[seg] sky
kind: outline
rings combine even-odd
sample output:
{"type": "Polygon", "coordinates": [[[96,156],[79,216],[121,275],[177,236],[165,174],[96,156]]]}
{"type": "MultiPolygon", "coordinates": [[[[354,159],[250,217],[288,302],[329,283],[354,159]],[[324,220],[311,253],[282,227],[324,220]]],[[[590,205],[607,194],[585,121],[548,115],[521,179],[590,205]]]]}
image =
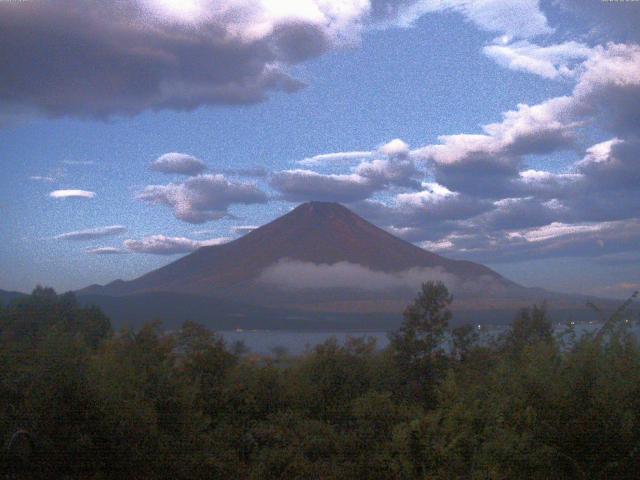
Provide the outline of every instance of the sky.
{"type": "Polygon", "coordinates": [[[229,241],[309,200],[337,201],[397,236],[444,256],[481,262],[522,285],[621,298],[640,288],[640,33],[640,2],[501,0],[182,0],[27,0],[0,4],[0,289],[29,291],[38,283],[62,291],[142,275],[200,247],[229,241]]]}

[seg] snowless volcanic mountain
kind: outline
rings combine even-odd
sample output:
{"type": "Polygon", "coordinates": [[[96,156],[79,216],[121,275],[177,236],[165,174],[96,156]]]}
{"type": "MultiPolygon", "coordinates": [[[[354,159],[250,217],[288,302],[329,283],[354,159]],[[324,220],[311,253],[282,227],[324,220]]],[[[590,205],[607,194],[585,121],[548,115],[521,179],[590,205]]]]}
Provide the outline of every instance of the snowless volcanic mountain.
{"type": "Polygon", "coordinates": [[[105,286],[92,286],[76,293],[100,305],[113,315],[120,316],[127,310],[123,303],[137,303],[136,315],[146,317],[144,305],[164,304],[159,316],[180,316],[202,321],[203,315],[210,319],[219,315],[238,325],[262,326],[256,315],[271,325],[274,318],[314,323],[330,320],[339,325],[342,318],[357,318],[361,326],[392,318],[399,319],[404,306],[414,297],[421,283],[428,280],[442,280],[454,294],[456,311],[470,313],[508,311],[511,317],[517,308],[550,297],[559,303],[567,303],[567,297],[517,285],[487,267],[473,262],[448,259],[408,243],[375,226],[338,203],[310,202],[299,206],[287,214],[229,243],[202,248],[166,266],[130,281],[119,280],[105,286]]]}

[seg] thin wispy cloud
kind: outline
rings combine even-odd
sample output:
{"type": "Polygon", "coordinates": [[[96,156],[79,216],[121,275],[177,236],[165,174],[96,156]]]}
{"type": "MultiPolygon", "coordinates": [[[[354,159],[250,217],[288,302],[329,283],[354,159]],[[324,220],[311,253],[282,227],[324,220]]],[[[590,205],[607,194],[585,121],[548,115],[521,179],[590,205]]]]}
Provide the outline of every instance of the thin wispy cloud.
{"type": "Polygon", "coordinates": [[[74,166],[88,166],[93,165],[96,163],[94,161],[88,160],[63,160],[61,163],[65,165],[74,166]]]}
{"type": "Polygon", "coordinates": [[[98,255],[118,255],[131,253],[128,250],[120,248],[114,247],[95,247],[93,248],[89,248],[85,250],[87,254],[98,255]]]}
{"type": "Polygon", "coordinates": [[[226,237],[221,237],[200,241],[182,237],[171,237],[163,235],[150,235],[139,240],[131,239],[125,240],[123,244],[130,252],[160,255],[171,255],[191,252],[203,247],[219,245],[231,240],[226,237]]]}
{"type": "Polygon", "coordinates": [[[41,176],[35,175],[37,176],[30,176],[29,179],[34,181],[38,181],[48,183],[55,183],[56,181],[55,177],[49,176],[41,176]]]}
{"type": "Polygon", "coordinates": [[[101,227],[96,228],[67,232],[53,237],[58,240],[73,240],[77,241],[92,240],[110,236],[119,235],[127,232],[126,227],[119,225],[115,225],[111,226],[101,227]]]}

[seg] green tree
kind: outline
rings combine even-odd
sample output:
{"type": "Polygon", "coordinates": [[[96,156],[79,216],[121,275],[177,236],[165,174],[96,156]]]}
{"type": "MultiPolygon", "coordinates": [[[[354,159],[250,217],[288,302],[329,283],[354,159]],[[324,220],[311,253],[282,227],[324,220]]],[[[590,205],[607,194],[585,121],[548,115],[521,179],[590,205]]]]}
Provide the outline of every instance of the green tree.
{"type": "Polygon", "coordinates": [[[452,297],[443,282],[431,282],[422,283],[421,290],[415,299],[405,310],[403,314],[404,320],[399,330],[390,335],[391,346],[400,370],[405,375],[409,391],[413,390],[413,394],[428,401],[433,400],[431,392],[434,385],[439,364],[442,359],[442,345],[452,314],[449,307],[452,301],[452,297]]]}

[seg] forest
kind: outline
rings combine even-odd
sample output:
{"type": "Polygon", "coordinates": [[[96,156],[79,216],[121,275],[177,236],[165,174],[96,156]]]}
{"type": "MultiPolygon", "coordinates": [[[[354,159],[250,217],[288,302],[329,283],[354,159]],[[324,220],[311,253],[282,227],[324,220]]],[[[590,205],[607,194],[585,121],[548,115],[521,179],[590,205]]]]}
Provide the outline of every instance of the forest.
{"type": "Polygon", "coordinates": [[[281,351],[268,356],[252,354],[198,324],[186,321],[178,331],[165,332],[158,321],[139,329],[114,331],[108,318],[98,308],[81,306],[71,293],[59,295],[50,288],[37,287],[32,294],[0,308],[0,469],[3,478],[89,479],[636,479],[640,470],[640,347],[629,326],[637,320],[629,315],[630,298],[595,332],[578,336],[570,323],[561,336],[555,334],[543,305],[521,310],[506,333],[487,341],[470,325],[450,329],[452,297],[443,284],[429,281],[403,313],[402,327],[389,334],[390,346],[380,350],[371,339],[351,337],[344,345],[332,339],[295,358],[281,351]]]}

